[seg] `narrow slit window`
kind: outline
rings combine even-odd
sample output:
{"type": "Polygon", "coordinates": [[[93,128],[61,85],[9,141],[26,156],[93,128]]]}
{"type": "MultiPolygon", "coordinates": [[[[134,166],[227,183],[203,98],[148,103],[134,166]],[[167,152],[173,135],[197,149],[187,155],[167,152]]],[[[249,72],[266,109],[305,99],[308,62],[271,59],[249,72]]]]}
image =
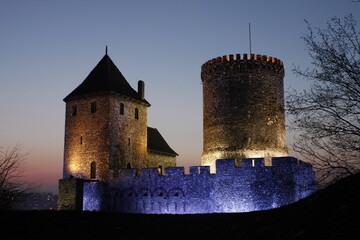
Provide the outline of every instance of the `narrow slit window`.
{"type": "Polygon", "coordinates": [[[77,116],[77,105],[73,105],[72,108],[72,116],[77,116]]]}
{"type": "Polygon", "coordinates": [[[132,139],[128,138],[128,146],[132,145],[131,144],[131,140],[132,139]]]}
{"type": "Polygon", "coordinates": [[[83,137],[81,135],[80,140],[80,144],[83,144],[83,137]]]}
{"type": "Polygon", "coordinates": [[[138,108],[135,108],[135,119],[139,119],[139,112],[138,108]]]}
{"type": "Polygon", "coordinates": [[[124,115],[124,104],[122,103],[120,103],[120,115],[124,115]]]}
{"type": "Polygon", "coordinates": [[[90,171],[90,177],[91,179],[95,179],[96,177],[96,162],[92,161],[94,162],[91,162],[90,171]]]}
{"type": "Polygon", "coordinates": [[[97,110],[97,106],[96,102],[91,102],[91,113],[96,113],[97,110]]]}

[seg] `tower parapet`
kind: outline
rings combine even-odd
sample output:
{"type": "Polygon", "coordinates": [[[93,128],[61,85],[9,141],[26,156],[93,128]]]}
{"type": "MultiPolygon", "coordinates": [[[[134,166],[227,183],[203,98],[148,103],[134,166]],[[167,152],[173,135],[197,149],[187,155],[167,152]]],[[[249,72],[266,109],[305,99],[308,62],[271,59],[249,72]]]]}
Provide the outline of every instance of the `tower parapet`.
{"type": "Polygon", "coordinates": [[[283,87],[284,67],[283,62],[279,59],[263,55],[247,54],[232,54],[211,59],[202,65],[201,76],[203,87],[203,123],[204,139],[202,159],[202,165],[210,166],[213,173],[215,169],[215,159],[265,158],[265,165],[271,165],[271,157],[279,157],[288,155],[285,136],[284,91],[283,87]]]}
{"type": "MultiPolygon", "coordinates": [[[[228,54],[230,55],[225,55],[221,57],[220,56],[209,60],[202,65],[202,74],[205,74],[209,72],[213,72],[217,70],[223,70],[227,67],[242,70],[253,71],[258,70],[260,71],[265,69],[274,71],[274,73],[284,74],[284,66],[282,61],[276,58],[264,55],[246,54],[240,55],[242,54],[228,54]]],[[[202,80],[203,82],[203,77],[202,80]]]]}

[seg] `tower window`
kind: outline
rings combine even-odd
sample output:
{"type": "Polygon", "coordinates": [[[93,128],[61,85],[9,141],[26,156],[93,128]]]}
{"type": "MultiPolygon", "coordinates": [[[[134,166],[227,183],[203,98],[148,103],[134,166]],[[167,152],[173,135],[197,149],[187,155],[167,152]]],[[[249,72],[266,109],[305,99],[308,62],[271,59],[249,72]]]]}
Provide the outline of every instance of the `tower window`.
{"type": "Polygon", "coordinates": [[[77,105],[73,105],[72,108],[72,116],[76,116],[77,114],[77,105]]]}
{"type": "Polygon", "coordinates": [[[90,179],[95,179],[96,177],[96,162],[92,161],[94,162],[91,162],[90,171],[90,179]]]}
{"type": "Polygon", "coordinates": [[[83,144],[83,137],[81,135],[80,140],[80,144],[83,144]]]}
{"type": "Polygon", "coordinates": [[[97,106],[96,102],[91,102],[91,113],[96,113],[97,110],[97,106]]]}
{"type": "Polygon", "coordinates": [[[131,140],[132,139],[128,138],[128,146],[132,145],[131,144],[131,140]]]}
{"type": "Polygon", "coordinates": [[[124,115],[124,104],[122,103],[120,103],[120,114],[123,115],[124,115]]]}
{"type": "Polygon", "coordinates": [[[135,119],[139,119],[139,112],[138,108],[135,108],[135,119]]]}

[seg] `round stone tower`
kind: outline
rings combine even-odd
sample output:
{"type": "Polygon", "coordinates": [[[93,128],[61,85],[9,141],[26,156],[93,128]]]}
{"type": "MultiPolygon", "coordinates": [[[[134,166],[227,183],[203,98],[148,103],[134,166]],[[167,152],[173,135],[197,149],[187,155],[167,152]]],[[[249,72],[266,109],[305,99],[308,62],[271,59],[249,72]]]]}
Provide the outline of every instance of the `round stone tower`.
{"type": "Polygon", "coordinates": [[[283,84],[284,70],[283,63],[278,59],[262,55],[246,54],[238,54],[214,58],[202,65],[201,76],[203,88],[203,144],[202,165],[210,166],[212,172],[215,172],[215,160],[220,159],[265,158],[265,165],[271,165],[271,157],[288,156],[286,144],[285,131],[284,96],[284,89],[283,84]]]}

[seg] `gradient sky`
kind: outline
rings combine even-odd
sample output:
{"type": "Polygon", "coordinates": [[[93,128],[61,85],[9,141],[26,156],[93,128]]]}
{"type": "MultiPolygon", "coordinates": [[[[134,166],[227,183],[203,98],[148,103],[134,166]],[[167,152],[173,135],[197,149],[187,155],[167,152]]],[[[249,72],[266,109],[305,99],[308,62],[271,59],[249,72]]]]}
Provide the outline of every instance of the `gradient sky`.
{"type": "MultiPolygon", "coordinates": [[[[291,71],[293,64],[306,67],[310,62],[303,42],[300,38],[306,31],[305,19],[314,26],[321,27],[333,16],[342,17],[347,14],[352,13],[359,23],[360,3],[355,3],[350,0],[271,0],[234,1],[228,0],[179,0],[155,1],[150,0],[108,1],[63,1],[48,0],[38,1],[0,0],[0,146],[5,147],[21,144],[24,151],[29,153],[25,175],[26,179],[43,185],[40,190],[56,192],[58,180],[62,175],[65,109],[65,103],[61,100],[81,83],[105,54],[105,46],[108,45],[109,55],[131,85],[137,90],[137,80],[145,80],[145,97],[152,105],[148,111],[148,126],[157,127],[171,147],[179,154],[178,166],[190,166],[199,165],[202,151],[202,93],[200,75],[201,65],[211,58],[224,55],[249,52],[248,23],[251,22],[252,32],[252,51],[256,54],[266,55],[278,58],[285,63],[285,90],[289,88],[302,89],[307,87],[306,81],[293,75],[291,71]]],[[[288,134],[288,141],[291,142],[292,135],[288,134]]]]}

